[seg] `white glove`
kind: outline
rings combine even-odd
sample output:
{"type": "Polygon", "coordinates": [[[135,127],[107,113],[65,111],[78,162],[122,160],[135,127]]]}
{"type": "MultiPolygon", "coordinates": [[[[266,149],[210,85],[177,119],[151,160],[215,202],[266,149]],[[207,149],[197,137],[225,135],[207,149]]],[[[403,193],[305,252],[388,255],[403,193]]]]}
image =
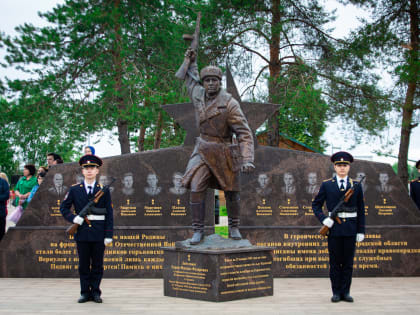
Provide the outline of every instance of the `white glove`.
{"type": "Polygon", "coordinates": [[[111,243],[112,243],[113,239],[111,238],[105,238],[104,241],[104,245],[106,246],[111,243]]]}
{"type": "Polygon", "coordinates": [[[82,217],[78,216],[77,216],[73,219],[73,223],[75,223],[79,225],[82,225],[84,221],[84,219],[82,217]]]}
{"type": "Polygon", "coordinates": [[[356,241],[358,242],[362,242],[364,239],[364,234],[362,233],[357,233],[356,237],[356,241]]]}
{"type": "Polygon", "coordinates": [[[334,225],[334,221],[329,217],[327,217],[327,218],[323,220],[322,224],[328,227],[329,228],[330,228],[334,225]]]}

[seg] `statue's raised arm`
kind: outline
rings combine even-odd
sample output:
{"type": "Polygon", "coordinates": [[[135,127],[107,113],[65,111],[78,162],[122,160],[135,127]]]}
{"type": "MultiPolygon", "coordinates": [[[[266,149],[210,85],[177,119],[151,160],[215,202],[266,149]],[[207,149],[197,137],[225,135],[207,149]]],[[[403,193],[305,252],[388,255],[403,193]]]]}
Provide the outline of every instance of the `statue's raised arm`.
{"type": "MultiPolygon", "coordinates": [[[[190,67],[190,64],[194,62],[196,57],[197,48],[198,48],[200,28],[201,14],[201,12],[198,12],[197,16],[196,25],[195,31],[193,35],[188,34],[184,34],[182,38],[186,41],[191,41],[190,47],[188,49],[185,55],[184,61],[183,63],[178,70],[175,75],[178,79],[184,80],[187,74],[190,67]]],[[[198,71],[196,77],[198,80],[198,71]]]]}

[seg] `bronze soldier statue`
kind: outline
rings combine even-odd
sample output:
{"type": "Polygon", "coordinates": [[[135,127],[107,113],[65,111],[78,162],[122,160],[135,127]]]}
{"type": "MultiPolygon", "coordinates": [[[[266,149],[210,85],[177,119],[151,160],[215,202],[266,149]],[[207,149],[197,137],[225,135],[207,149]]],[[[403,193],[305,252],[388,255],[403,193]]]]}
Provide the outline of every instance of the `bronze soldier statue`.
{"type": "Polygon", "coordinates": [[[254,157],[254,146],[252,132],[238,102],[231,95],[221,88],[222,72],[220,68],[213,66],[208,66],[202,69],[199,76],[196,58],[196,51],[190,47],[186,52],[184,62],[180,69],[183,76],[176,76],[184,80],[190,97],[194,105],[196,120],[200,134],[196,141],[195,147],[188,164],[182,182],[185,187],[190,189],[190,204],[192,211],[192,225],[194,232],[190,244],[194,245],[202,242],[204,231],[205,207],[205,196],[207,188],[219,189],[225,192],[229,223],[229,237],[238,241],[242,238],[239,229],[240,197],[240,172],[251,172],[255,167],[253,163],[254,157]]]}

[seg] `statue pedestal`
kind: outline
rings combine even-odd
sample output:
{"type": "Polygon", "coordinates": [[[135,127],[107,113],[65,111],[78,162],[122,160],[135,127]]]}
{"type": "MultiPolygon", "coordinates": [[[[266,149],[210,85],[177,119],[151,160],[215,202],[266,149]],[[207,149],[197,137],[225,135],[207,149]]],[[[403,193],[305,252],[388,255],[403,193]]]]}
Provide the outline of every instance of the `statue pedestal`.
{"type": "Polygon", "coordinates": [[[205,238],[204,242],[195,246],[188,245],[188,240],[181,242],[177,242],[176,247],[164,247],[164,268],[163,272],[164,284],[164,295],[168,296],[218,302],[273,295],[272,254],[272,248],[254,246],[247,240],[234,241],[224,239],[218,235],[212,235],[205,238]]]}

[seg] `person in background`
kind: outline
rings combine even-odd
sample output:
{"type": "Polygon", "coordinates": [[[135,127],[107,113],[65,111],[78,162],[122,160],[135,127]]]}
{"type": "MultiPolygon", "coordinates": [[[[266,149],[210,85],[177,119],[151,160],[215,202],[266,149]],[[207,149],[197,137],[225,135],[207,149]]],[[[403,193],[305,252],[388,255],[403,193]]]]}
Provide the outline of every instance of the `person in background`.
{"type": "MultiPolygon", "coordinates": [[[[413,179],[410,183],[410,196],[417,206],[419,210],[420,208],[420,177],[419,177],[415,179],[413,179]]],[[[420,176],[420,160],[416,162],[416,167],[419,174],[420,176]]]]}
{"type": "Polygon", "coordinates": [[[86,146],[84,149],[84,154],[87,155],[95,155],[95,150],[93,146],[86,146]]]}
{"type": "Polygon", "coordinates": [[[47,156],[47,162],[49,168],[50,166],[63,163],[61,156],[55,153],[48,153],[47,156]]]}
{"type": "Polygon", "coordinates": [[[37,175],[37,184],[33,187],[27,200],[28,203],[30,203],[30,202],[37,191],[39,187],[42,183],[46,174],[45,172],[42,172],[37,175]]]}
{"type": "Polygon", "coordinates": [[[21,200],[22,207],[24,208],[26,207],[28,203],[26,199],[28,198],[33,187],[37,184],[37,180],[35,176],[36,170],[35,166],[31,164],[28,164],[24,166],[23,175],[23,177],[21,177],[16,185],[15,190],[15,196],[16,194],[15,202],[15,206],[19,206],[19,201],[21,200]]]}
{"type": "Polygon", "coordinates": [[[0,241],[1,241],[5,233],[7,212],[7,202],[9,198],[10,195],[9,186],[7,175],[4,173],[0,173],[0,241]]]}
{"type": "Polygon", "coordinates": [[[46,174],[48,172],[48,168],[45,166],[40,166],[37,171],[37,175],[38,175],[43,172],[44,173],[46,174]]]}

